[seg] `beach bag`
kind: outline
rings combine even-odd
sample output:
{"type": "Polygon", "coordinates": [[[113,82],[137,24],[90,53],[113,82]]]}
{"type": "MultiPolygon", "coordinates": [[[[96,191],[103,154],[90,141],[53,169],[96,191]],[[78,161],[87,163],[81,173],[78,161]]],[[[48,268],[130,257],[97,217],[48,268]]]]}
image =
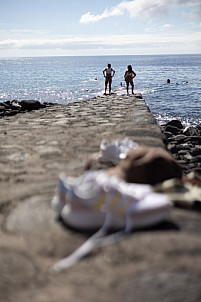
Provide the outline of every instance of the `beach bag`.
{"type": "Polygon", "coordinates": [[[50,271],[57,272],[67,268],[73,265],[95,248],[101,246],[112,243],[129,233],[133,230],[150,226],[160,222],[165,218],[171,208],[171,204],[167,195],[153,192],[151,185],[128,183],[115,176],[109,176],[102,170],[98,171],[86,171],[83,176],[76,178],[68,178],[64,174],[60,175],[56,194],[52,200],[51,205],[54,210],[59,214],[64,222],[71,227],[81,230],[87,230],[92,229],[99,230],[71,255],[55,264],[50,271]],[[108,231],[112,229],[117,231],[108,236],[108,231]]]}

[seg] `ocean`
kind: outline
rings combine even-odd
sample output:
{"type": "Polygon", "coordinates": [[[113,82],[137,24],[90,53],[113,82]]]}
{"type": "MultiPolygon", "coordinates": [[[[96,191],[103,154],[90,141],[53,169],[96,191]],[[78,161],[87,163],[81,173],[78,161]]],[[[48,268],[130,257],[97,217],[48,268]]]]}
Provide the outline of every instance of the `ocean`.
{"type": "Polygon", "coordinates": [[[112,85],[112,92],[118,95],[126,94],[124,75],[127,65],[131,64],[137,75],[134,81],[135,85],[135,93],[141,93],[152,113],[160,125],[175,118],[181,120],[184,125],[195,125],[201,123],[201,54],[199,55],[153,55],[147,56],[143,55],[123,56],[58,57],[38,57],[16,58],[4,58],[0,59],[0,102],[11,100],[35,99],[41,102],[50,102],[66,104],[91,98],[104,93],[104,78],[102,72],[109,62],[116,71],[112,85]],[[166,79],[170,79],[170,84],[166,83],[166,79]]]}

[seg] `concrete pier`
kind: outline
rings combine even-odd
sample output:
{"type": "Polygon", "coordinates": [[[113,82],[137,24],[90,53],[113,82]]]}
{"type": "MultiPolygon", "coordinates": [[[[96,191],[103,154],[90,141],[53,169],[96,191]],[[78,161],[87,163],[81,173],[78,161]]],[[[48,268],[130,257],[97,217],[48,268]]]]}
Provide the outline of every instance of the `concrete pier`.
{"type": "Polygon", "coordinates": [[[74,251],[79,245],[85,241],[88,235],[73,231],[61,224],[56,215],[50,208],[50,202],[53,197],[59,173],[63,172],[71,176],[78,176],[82,174],[87,160],[91,154],[98,151],[102,139],[129,138],[141,144],[151,146],[164,147],[162,134],[160,129],[145,102],[140,96],[118,96],[114,95],[100,97],[67,105],[57,105],[34,111],[0,119],[0,263],[0,301],[9,302],[46,302],[81,301],[96,302],[115,301],[119,302],[134,301],[172,301],[188,301],[195,302],[199,300],[201,293],[200,289],[201,273],[199,264],[201,259],[201,247],[200,236],[201,226],[199,213],[175,208],[171,213],[168,221],[158,228],[137,232],[114,244],[99,250],[73,267],[69,270],[54,276],[48,275],[48,268],[60,259],[74,251]]]}

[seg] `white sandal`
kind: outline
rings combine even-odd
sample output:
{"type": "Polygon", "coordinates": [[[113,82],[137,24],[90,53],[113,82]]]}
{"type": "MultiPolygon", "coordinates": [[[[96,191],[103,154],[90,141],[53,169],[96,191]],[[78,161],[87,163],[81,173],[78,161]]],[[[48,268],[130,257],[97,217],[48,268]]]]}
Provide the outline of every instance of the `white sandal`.
{"type": "Polygon", "coordinates": [[[59,212],[64,222],[72,227],[84,230],[89,229],[95,229],[100,228],[100,230],[91,237],[77,250],[70,256],[60,261],[52,267],[51,271],[54,272],[60,271],[73,265],[91,251],[94,247],[110,243],[115,241],[119,238],[135,229],[150,226],[163,220],[171,208],[171,204],[166,194],[154,193],[150,185],[128,183],[114,176],[110,177],[102,170],[100,171],[91,171],[87,172],[80,178],[70,180],[63,175],[59,178],[58,192],[57,196],[52,199],[52,207],[59,212]],[[121,231],[109,236],[106,235],[109,229],[123,229],[121,231]]]}

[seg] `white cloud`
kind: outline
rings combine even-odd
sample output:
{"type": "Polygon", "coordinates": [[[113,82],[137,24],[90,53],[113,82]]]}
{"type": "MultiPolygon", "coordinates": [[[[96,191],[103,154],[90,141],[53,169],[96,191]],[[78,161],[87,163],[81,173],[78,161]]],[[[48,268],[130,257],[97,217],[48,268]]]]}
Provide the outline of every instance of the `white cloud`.
{"type": "Polygon", "coordinates": [[[39,39],[7,39],[0,42],[0,49],[55,49],[59,48],[64,49],[96,49],[101,47],[106,49],[118,47],[122,48],[126,47],[131,49],[140,45],[147,45],[151,44],[162,45],[175,44],[173,43],[181,44],[185,45],[186,43],[191,44],[196,43],[200,45],[201,38],[201,32],[194,33],[184,34],[179,33],[170,35],[161,34],[157,34],[129,35],[113,35],[79,36],[75,37],[71,36],[59,38],[39,39]]]}
{"type": "Polygon", "coordinates": [[[83,15],[82,16],[80,20],[80,23],[94,23],[99,21],[110,16],[108,14],[106,9],[102,14],[93,15],[89,12],[83,15]]]}
{"type": "Polygon", "coordinates": [[[64,55],[82,55],[80,56],[89,55],[120,55],[125,54],[129,55],[134,54],[164,54],[201,53],[201,31],[192,33],[178,32],[170,35],[158,31],[157,33],[138,35],[99,35],[89,36],[87,35],[74,37],[72,36],[65,36],[57,38],[52,38],[50,37],[46,39],[39,38],[35,39],[5,39],[0,42],[0,57],[31,56],[64,55]]]}
{"type": "Polygon", "coordinates": [[[81,16],[80,23],[93,23],[101,21],[103,19],[113,16],[117,16],[122,15],[126,13],[130,15],[130,17],[147,17],[151,18],[156,17],[163,15],[168,14],[171,8],[178,6],[188,6],[196,9],[196,13],[200,18],[201,16],[199,13],[201,12],[201,5],[200,0],[150,0],[134,0],[130,1],[124,1],[120,2],[117,6],[107,9],[101,14],[94,15],[90,12],[87,13],[81,16]]]}
{"type": "Polygon", "coordinates": [[[94,15],[89,12],[81,16],[80,23],[94,23],[106,18],[114,16],[119,16],[123,14],[124,13],[122,9],[121,11],[121,5],[118,5],[110,10],[106,9],[105,10],[102,14],[100,14],[94,15]]]}

